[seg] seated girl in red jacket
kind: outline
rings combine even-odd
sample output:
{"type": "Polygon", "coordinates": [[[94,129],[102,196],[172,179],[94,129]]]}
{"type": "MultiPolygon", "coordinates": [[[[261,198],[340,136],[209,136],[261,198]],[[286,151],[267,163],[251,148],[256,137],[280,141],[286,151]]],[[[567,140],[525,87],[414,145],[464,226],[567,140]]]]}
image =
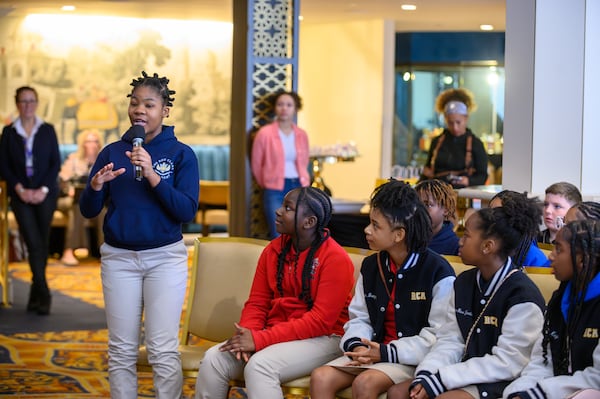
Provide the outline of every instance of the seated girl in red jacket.
{"type": "Polygon", "coordinates": [[[277,231],[281,234],[266,247],[259,259],[249,297],[243,308],[240,321],[236,324],[233,336],[225,342],[208,350],[200,366],[196,384],[196,398],[226,398],[229,380],[244,378],[248,398],[271,399],[284,397],[279,384],[310,374],[314,368],[339,356],[339,343],[344,324],[348,319],[347,307],[354,282],[354,268],[351,260],[343,248],[332,239],[326,226],[331,216],[332,206],[329,197],[321,190],[311,187],[295,188],[286,195],[282,205],[276,212],[277,231]]]}

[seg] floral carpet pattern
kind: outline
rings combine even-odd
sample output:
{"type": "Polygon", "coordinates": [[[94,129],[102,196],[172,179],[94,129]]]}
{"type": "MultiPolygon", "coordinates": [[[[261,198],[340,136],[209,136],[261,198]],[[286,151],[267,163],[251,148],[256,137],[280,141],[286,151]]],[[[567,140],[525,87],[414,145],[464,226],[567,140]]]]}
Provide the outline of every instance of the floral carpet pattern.
{"type": "MultiPolygon", "coordinates": [[[[49,332],[39,333],[20,333],[0,335],[0,397],[7,397],[23,399],[93,399],[110,397],[107,368],[107,330],[102,330],[49,332]]],[[[99,261],[83,260],[78,267],[65,267],[56,260],[50,260],[47,270],[49,284],[51,289],[103,308],[99,261]]],[[[138,398],[154,398],[151,373],[138,373],[138,398]]],[[[10,273],[12,278],[30,282],[30,273],[27,263],[10,263],[10,273]]],[[[193,398],[195,379],[188,378],[184,379],[184,398],[193,398]]],[[[232,389],[230,398],[244,398],[246,393],[241,389],[232,389]]]]}

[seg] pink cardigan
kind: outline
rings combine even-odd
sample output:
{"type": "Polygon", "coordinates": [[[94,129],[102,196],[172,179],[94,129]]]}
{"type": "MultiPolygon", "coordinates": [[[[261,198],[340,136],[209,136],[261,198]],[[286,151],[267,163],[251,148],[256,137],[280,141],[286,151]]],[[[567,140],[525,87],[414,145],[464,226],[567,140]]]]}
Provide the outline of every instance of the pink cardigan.
{"type": "MultiPolygon", "coordinates": [[[[266,189],[283,190],[284,186],[284,173],[285,163],[283,146],[279,136],[278,122],[275,122],[262,127],[258,132],[255,138],[252,146],[251,167],[252,172],[259,186],[266,189]]],[[[295,144],[297,156],[295,162],[299,177],[302,186],[308,186],[310,182],[308,171],[309,155],[309,150],[308,137],[305,131],[293,124],[295,139],[295,144]]]]}

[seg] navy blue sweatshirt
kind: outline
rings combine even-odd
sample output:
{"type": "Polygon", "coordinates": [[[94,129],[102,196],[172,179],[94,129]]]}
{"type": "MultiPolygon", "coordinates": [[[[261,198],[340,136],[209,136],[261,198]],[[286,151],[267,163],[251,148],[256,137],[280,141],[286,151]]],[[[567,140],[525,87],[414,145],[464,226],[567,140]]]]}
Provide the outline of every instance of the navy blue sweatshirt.
{"type": "Polygon", "coordinates": [[[454,227],[452,223],[448,221],[444,221],[441,230],[436,234],[432,238],[429,243],[428,248],[441,255],[458,255],[459,242],[459,238],[456,234],[453,229],[454,227]]]}
{"type": "Polygon", "coordinates": [[[134,177],[134,168],[125,152],[132,150],[132,144],[124,135],[120,141],[109,144],[101,151],[90,173],[90,180],[103,167],[110,162],[114,162],[114,170],[125,168],[126,172],[104,185],[101,191],[96,191],[91,188],[89,181],[80,198],[80,208],[83,215],[88,218],[97,216],[106,203],[107,211],[103,228],[106,243],[114,247],[132,250],[141,250],[161,247],[182,240],[181,224],[193,219],[197,211],[199,190],[199,175],[197,159],[192,149],[176,139],[173,126],[163,126],[162,132],[149,142],[142,145],[151,156],[154,170],[161,178],[161,182],[153,189],[146,180],[136,181],[134,177]]]}

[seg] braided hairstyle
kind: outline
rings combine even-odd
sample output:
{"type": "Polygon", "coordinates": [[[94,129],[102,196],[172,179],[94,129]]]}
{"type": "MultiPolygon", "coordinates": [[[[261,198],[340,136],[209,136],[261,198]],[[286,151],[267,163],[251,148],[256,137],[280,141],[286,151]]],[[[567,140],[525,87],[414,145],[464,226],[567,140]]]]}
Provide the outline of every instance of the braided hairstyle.
{"type": "Polygon", "coordinates": [[[600,203],[595,202],[591,201],[585,201],[576,204],[572,206],[575,212],[577,220],[584,220],[588,219],[595,220],[600,220],[600,203]]]}
{"type": "Polygon", "coordinates": [[[428,180],[424,180],[415,185],[414,189],[415,189],[417,193],[423,193],[431,197],[442,207],[447,211],[446,219],[455,223],[456,219],[456,194],[453,188],[450,184],[438,179],[430,179],[428,180]]]}
{"type": "Polygon", "coordinates": [[[431,219],[427,210],[414,189],[407,183],[391,178],[389,181],[377,187],[372,193],[370,203],[371,209],[376,209],[380,211],[390,223],[393,229],[404,228],[406,235],[406,244],[409,252],[422,252],[426,250],[432,235],[431,219]]]}
{"type": "MultiPolygon", "coordinates": [[[[313,264],[314,254],[321,245],[329,236],[329,232],[326,228],[331,218],[332,210],[332,204],[328,195],[320,189],[312,187],[303,187],[292,190],[298,192],[295,207],[296,211],[294,216],[295,220],[295,235],[283,240],[283,248],[278,257],[277,278],[277,288],[280,295],[283,296],[283,289],[282,285],[285,263],[293,244],[298,244],[298,217],[313,216],[317,217],[317,222],[315,236],[312,242],[303,267],[302,276],[302,288],[299,298],[307,304],[308,309],[311,309],[313,305],[313,299],[310,294],[311,290],[311,282],[314,271],[313,264]],[[302,214],[298,215],[301,209],[302,214]]],[[[296,268],[299,255],[298,251],[293,259],[290,260],[294,262],[294,269],[296,268]]]]}
{"type": "Polygon", "coordinates": [[[136,89],[143,86],[150,87],[156,90],[163,99],[163,104],[169,107],[173,106],[172,102],[175,100],[170,96],[176,93],[176,92],[168,88],[169,79],[165,77],[159,77],[157,73],[154,73],[153,76],[149,76],[145,71],[142,71],[142,77],[137,78],[132,80],[130,84],[133,88],[130,94],[127,95],[127,97],[131,97],[136,89]]]}
{"type": "MultiPolygon", "coordinates": [[[[573,275],[570,283],[572,284],[568,300],[569,305],[566,323],[566,330],[561,336],[560,357],[554,361],[554,369],[555,375],[562,375],[569,374],[569,348],[581,315],[582,308],[589,284],[600,271],[600,220],[579,220],[568,223],[558,233],[563,235],[563,239],[569,243],[573,275]],[[577,268],[577,256],[581,256],[581,268],[577,268]]],[[[547,310],[544,324],[542,345],[545,365],[548,361],[547,352],[551,336],[549,314],[547,310]]],[[[558,291],[559,295],[554,295],[548,307],[560,307],[562,298],[567,282],[562,282],[558,291]]]]}
{"type": "MultiPolygon", "coordinates": [[[[476,213],[479,217],[479,224],[478,228],[482,230],[482,238],[497,238],[501,243],[498,254],[503,258],[507,258],[515,254],[519,248],[521,244],[527,243],[530,244],[533,239],[531,235],[534,230],[538,228],[539,220],[539,206],[532,201],[521,199],[522,200],[506,201],[501,207],[491,208],[483,208],[476,213]]],[[[520,265],[521,259],[512,263],[520,265]]],[[[525,257],[522,253],[516,257],[525,257]]]]}
{"type": "Polygon", "coordinates": [[[501,201],[503,207],[507,206],[517,209],[522,209],[528,220],[532,218],[538,222],[534,223],[527,223],[529,230],[524,232],[523,238],[517,246],[512,255],[514,264],[518,267],[522,267],[528,252],[532,243],[536,238],[539,232],[539,223],[542,217],[542,211],[538,198],[528,198],[526,194],[510,190],[503,190],[496,194],[490,201],[497,199],[501,201]]]}

